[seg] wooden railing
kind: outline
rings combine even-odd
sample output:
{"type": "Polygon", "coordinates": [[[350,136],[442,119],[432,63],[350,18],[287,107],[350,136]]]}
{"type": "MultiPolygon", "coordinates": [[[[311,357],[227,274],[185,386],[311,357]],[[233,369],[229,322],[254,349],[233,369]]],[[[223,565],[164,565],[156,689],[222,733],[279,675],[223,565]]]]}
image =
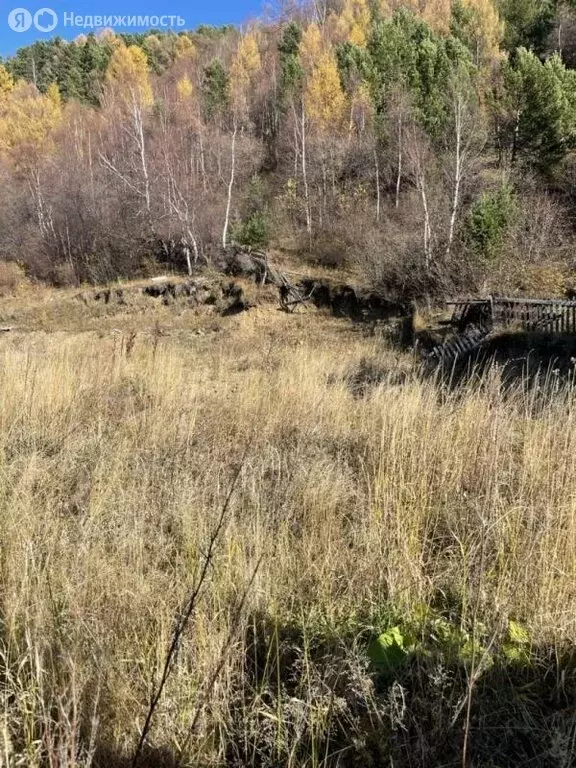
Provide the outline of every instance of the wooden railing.
{"type": "Polygon", "coordinates": [[[576,333],[576,301],[566,300],[547,300],[523,298],[489,297],[485,299],[465,299],[450,301],[446,303],[454,308],[451,324],[463,330],[467,325],[480,319],[491,322],[495,325],[516,326],[527,331],[538,331],[554,333],[576,333]]]}
{"type": "Polygon", "coordinates": [[[515,328],[529,332],[536,332],[566,334],[576,334],[576,301],[564,300],[546,300],[523,298],[489,297],[485,299],[463,299],[448,301],[447,305],[453,307],[452,319],[447,323],[455,329],[455,333],[428,351],[425,358],[435,366],[439,364],[451,366],[461,359],[466,358],[475,350],[481,348],[495,326],[501,326],[515,328]]]}

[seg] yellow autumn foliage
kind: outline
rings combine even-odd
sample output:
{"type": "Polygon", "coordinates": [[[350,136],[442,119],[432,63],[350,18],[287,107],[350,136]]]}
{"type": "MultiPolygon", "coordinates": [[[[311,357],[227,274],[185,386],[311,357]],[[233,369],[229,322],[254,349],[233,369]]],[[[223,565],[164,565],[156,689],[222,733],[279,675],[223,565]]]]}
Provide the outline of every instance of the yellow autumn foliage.
{"type": "Polygon", "coordinates": [[[311,23],[303,32],[299,50],[301,63],[305,71],[311,71],[317,63],[324,47],[321,32],[319,26],[315,23],[311,23]]]}
{"type": "Polygon", "coordinates": [[[337,129],[342,122],[346,106],[346,98],[341,85],[336,59],[331,50],[326,50],[321,53],[307,80],[304,95],[306,112],[308,117],[317,130],[324,132],[330,129],[337,129]]]}
{"type": "Polygon", "coordinates": [[[240,39],[234,65],[239,72],[243,72],[246,76],[251,77],[261,66],[261,61],[257,37],[255,31],[245,35],[240,39]]]}
{"type": "Polygon", "coordinates": [[[324,132],[331,128],[336,129],[342,123],[346,106],[346,97],[342,88],[336,59],[332,47],[324,40],[319,25],[312,23],[304,30],[300,46],[300,62],[305,73],[304,96],[304,102],[306,113],[314,128],[320,132],[324,132]]]}
{"type": "MultiPolygon", "coordinates": [[[[386,16],[391,16],[397,9],[406,8],[423,20],[435,31],[444,34],[448,33],[450,29],[452,6],[452,0],[379,0],[382,13],[386,16]]],[[[477,33],[482,55],[487,59],[499,56],[499,46],[502,34],[502,26],[494,0],[461,0],[464,7],[475,11],[478,26],[477,33]]],[[[360,0],[346,0],[346,5],[355,2],[360,2],[360,0]]]]}
{"type": "Polygon", "coordinates": [[[477,35],[482,51],[483,56],[487,59],[492,59],[500,56],[500,46],[503,30],[503,26],[493,0],[461,0],[463,7],[474,10],[478,24],[477,35]]]}
{"type": "Polygon", "coordinates": [[[197,56],[197,52],[195,47],[191,40],[187,36],[183,35],[178,37],[175,47],[175,56],[176,60],[194,60],[197,56]]]}
{"type": "Polygon", "coordinates": [[[176,87],[177,91],[178,99],[181,102],[189,101],[193,97],[194,89],[192,83],[190,79],[187,75],[185,75],[178,80],[176,87]]]}
{"type": "Polygon", "coordinates": [[[370,22],[370,9],[367,0],[345,0],[342,12],[338,18],[337,23],[337,29],[338,35],[346,41],[359,46],[365,46],[370,22]]]}
{"type": "Polygon", "coordinates": [[[110,90],[124,102],[129,104],[135,101],[142,106],[150,106],[154,100],[149,75],[147,58],[145,52],[140,48],[134,45],[130,46],[120,45],[115,48],[106,75],[107,84],[110,90]]]}
{"type": "Polygon", "coordinates": [[[62,109],[60,93],[56,84],[52,84],[45,95],[41,94],[33,85],[19,80],[0,103],[0,149],[7,151],[21,149],[28,153],[32,153],[46,148],[46,142],[52,130],[59,124],[62,114],[62,109]]]}
{"type": "Polygon", "coordinates": [[[46,97],[56,110],[60,110],[62,106],[62,99],[59,88],[57,83],[53,82],[49,86],[46,93],[46,97]]]}
{"type": "Polygon", "coordinates": [[[352,93],[350,115],[350,127],[351,131],[354,127],[361,134],[372,121],[374,116],[374,104],[368,84],[363,80],[357,86],[352,93]]]}
{"type": "Polygon", "coordinates": [[[261,69],[261,60],[256,32],[251,32],[241,37],[231,68],[230,87],[234,107],[237,112],[245,112],[247,105],[248,90],[254,76],[261,69]]]}
{"type": "Polygon", "coordinates": [[[380,8],[383,14],[387,16],[391,15],[397,10],[401,8],[406,8],[425,21],[434,30],[441,33],[447,33],[450,27],[452,4],[451,0],[380,0],[380,8]]]}
{"type": "Polygon", "coordinates": [[[4,66],[0,65],[0,101],[1,101],[7,98],[9,94],[13,91],[14,87],[14,82],[13,78],[4,66]]]}

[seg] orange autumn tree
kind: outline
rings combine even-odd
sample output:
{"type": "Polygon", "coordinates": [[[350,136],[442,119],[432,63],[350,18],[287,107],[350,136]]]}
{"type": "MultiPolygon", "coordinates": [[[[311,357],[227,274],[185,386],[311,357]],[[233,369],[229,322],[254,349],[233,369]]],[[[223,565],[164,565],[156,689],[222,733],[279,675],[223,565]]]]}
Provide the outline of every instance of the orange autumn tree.
{"type": "Polygon", "coordinates": [[[0,150],[8,151],[16,165],[24,168],[36,163],[39,156],[49,151],[51,134],[60,122],[62,115],[62,104],[58,86],[54,83],[50,85],[45,94],[41,94],[34,85],[22,81],[14,82],[0,70],[0,150]]]}
{"type": "Polygon", "coordinates": [[[175,49],[175,61],[195,61],[198,55],[196,48],[190,39],[186,36],[179,36],[176,42],[175,49]]]}
{"type": "Polygon", "coordinates": [[[422,19],[435,31],[444,34],[449,32],[452,12],[452,0],[379,0],[379,7],[384,16],[390,16],[397,10],[402,8],[410,10],[414,15],[422,19]]]}
{"type": "Polygon", "coordinates": [[[346,108],[346,98],[342,88],[337,63],[334,52],[331,48],[325,47],[321,52],[308,74],[304,94],[304,99],[306,114],[314,130],[321,134],[338,131],[342,126],[346,108]]]}
{"type": "Polygon", "coordinates": [[[8,96],[14,89],[14,82],[13,78],[4,66],[0,65],[0,103],[5,100],[8,96]]]}
{"type": "Polygon", "coordinates": [[[146,116],[153,103],[153,94],[146,55],[144,51],[136,46],[126,46],[120,41],[114,49],[107,71],[105,99],[110,125],[118,124],[125,129],[119,133],[116,157],[111,157],[108,153],[100,152],[100,159],[103,165],[120,180],[125,188],[136,195],[140,202],[140,213],[144,213],[149,223],[151,215],[151,185],[148,156],[144,124],[146,116]]]}
{"type": "Polygon", "coordinates": [[[460,0],[463,10],[470,12],[469,28],[476,45],[475,57],[478,64],[489,63],[500,58],[500,45],[503,34],[503,26],[493,0],[460,0]]]}
{"type": "Polygon", "coordinates": [[[240,38],[231,66],[229,86],[233,125],[231,145],[231,166],[222,236],[222,244],[225,249],[227,244],[233,188],[234,184],[236,167],[236,141],[238,129],[243,127],[247,121],[249,109],[248,98],[251,87],[262,65],[258,41],[258,30],[254,28],[240,38]]]}
{"type": "Polygon", "coordinates": [[[56,84],[51,84],[45,94],[41,94],[34,85],[21,81],[14,83],[5,71],[0,71],[0,152],[19,178],[25,179],[29,189],[37,223],[41,235],[45,240],[54,236],[51,208],[46,201],[46,186],[44,180],[44,169],[55,149],[54,134],[62,119],[62,104],[59,90],[56,84]]]}
{"type": "Polygon", "coordinates": [[[361,47],[365,46],[368,38],[371,16],[368,0],[345,0],[342,10],[336,21],[336,31],[338,38],[345,42],[349,42],[353,44],[361,47]]]}
{"type": "Polygon", "coordinates": [[[198,262],[200,254],[196,223],[196,213],[198,205],[198,193],[197,180],[201,178],[201,187],[205,193],[208,189],[204,141],[204,127],[202,119],[202,104],[199,95],[198,81],[195,76],[194,67],[197,57],[196,50],[186,37],[178,39],[186,42],[178,46],[175,62],[180,73],[175,85],[176,97],[174,116],[169,127],[163,122],[164,163],[167,179],[167,201],[170,214],[176,218],[183,232],[181,243],[186,260],[188,273],[192,275],[191,251],[194,256],[194,263],[198,262]],[[199,162],[192,162],[196,151],[199,162]],[[173,151],[165,151],[168,146],[174,147],[173,151]]]}
{"type": "Polygon", "coordinates": [[[142,107],[152,105],[153,97],[146,54],[142,49],[134,45],[128,46],[121,44],[114,49],[106,75],[106,83],[109,95],[116,97],[122,103],[132,108],[135,103],[142,107]]]}
{"type": "MultiPolygon", "coordinates": [[[[320,149],[320,158],[324,179],[326,175],[327,156],[332,154],[334,139],[342,130],[347,109],[347,101],[341,82],[335,53],[333,47],[325,37],[317,24],[311,23],[303,33],[300,48],[300,63],[303,74],[303,84],[300,123],[301,165],[303,183],[307,230],[310,240],[312,236],[312,214],[308,176],[308,135],[314,138],[320,149]]],[[[325,199],[325,185],[323,185],[323,199],[325,199]]]]}

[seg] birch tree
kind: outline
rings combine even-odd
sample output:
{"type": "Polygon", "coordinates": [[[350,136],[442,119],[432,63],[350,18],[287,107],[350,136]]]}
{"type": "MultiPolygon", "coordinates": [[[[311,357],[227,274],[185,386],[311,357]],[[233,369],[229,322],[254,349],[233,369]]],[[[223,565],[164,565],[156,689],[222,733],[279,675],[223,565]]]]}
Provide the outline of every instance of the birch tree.
{"type": "Polygon", "coordinates": [[[430,139],[418,124],[418,122],[412,118],[406,129],[407,138],[406,145],[407,170],[411,175],[419,196],[422,210],[422,241],[426,273],[430,273],[433,265],[436,237],[430,194],[430,176],[434,173],[435,159],[430,139]]]}
{"type": "Polygon", "coordinates": [[[261,61],[256,32],[252,30],[240,39],[231,69],[230,88],[233,128],[231,142],[231,165],[228,186],[226,207],[222,237],[222,244],[225,249],[227,245],[231,206],[236,170],[236,145],[238,131],[243,129],[248,119],[248,96],[250,87],[261,66],[261,61]]]}
{"type": "Polygon", "coordinates": [[[144,215],[151,229],[151,178],[144,125],[146,115],[153,102],[153,96],[146,55],[138,46],[125,46],[121,44],[116,47],[110,61],[106,81],[107,86],[106,101],[110,110],[116,113],[122,135],[120,150],[115,158],[105,151],[100,151],[100,160],[103,166],[120,180],[126,188],[132,192],[140,202],[139,213],[144,215]]]}
{"type": "Polygon", "coordinates": [[[477,66],[490,63],[500,58],[500,46],[504,31],[503,26],[493,0],[460,0],[464,9],[470,11],[471,15],[470,30],[475,49],[473,52],[477,66]]]}
{"type": "Polygon", "coordinates": [[[471,169],[472,162],[478,155],[483,144],[482,129],[483,122],[478,107],[476,93],[468,69],[461,65],[452,78],[449,95],[452,123],[451,130],[448,134],[448,154],[451,159],[451,201],[445,258],[450,256],[453,243],[458,215],[461,207],[462,189],[466,175],[471,169]]]}
{"type": "Polygon", "coordinates": [[[62,104],[58,87],[54,84],[50,85],[46,94],[40,94],[34,85],[19,81],[15,84],[0,72],[1,82],[0,89],[0,152],[25,184],[29,193],[36,222],[40,235],[47,247],[57,246],[58,240],[54,227],[53,210],[47,198],[48,188],[45,179],[45,172],[48,160],[55,148],[55,130],[62,122],[62,104]]]}
{"type": "MultiPolygon", "coordinates": [[[[314,138],[320,147],[320,157],[322,169],[322,201],[325,206],[327,186],[327,171],[326,156],[334,153],[334,141],[343,127],[347,104],[346,97],[341,84],[334,48],[324,39],[317,25],[311,23],[304,33],[300,49],[300,59],[303,75],[303,85],[300,108],[299,135],[301,150],[301,170],[303,182],[307,232],[311,243],[312,237],[312,212],[308,168],[308,153],[309,137],[314,138]],[[332,142],[325,142],[330,133],[332,142]]],[[[295,107],[294,109],[295,125],[298,125],[295,107]]]]}
{"type": "MultiPolygon", "coordinates": [[[[181,244],[184,250],[188,274],[192,274],[193,270],[190,254],[190,248],[194,255],[194,263],[198,263],[200,252],[196,230],[196,216],[195,205],[197,196],[188,192],[189,187],[193,186],[193,177],[194,159],[192,155],[192,149],[177,142],[176,147],[171,153],[172,143],[168,134],[168,126],[164,123],[165,140],[162,142],[166,172],[167,197],[170,214],[175,216],[184,231],[184,236],[181,244]],[[183,168],[183,173],[178,174],[175,165],[183,168]],[[184,153],[183,163],[181,157],[184,153]]],[[[177,81],[176,88],[178,106],[181,113],[184,131],[201,132],[199,115],[196,108],[199,102],[189,75],[185,74],[177,81]]],[[[201,143],[201,176],[205,185],[205,170],[201,143]]],[[[186,145],[185,139],[182,143],[186,145]]]]}
{"type": "MultiPolygon", "coordinates": [[[[304,198],[306,222],[306,228],[310,243],[312,242],[312,217],[308,179],[307,148],[307,120],[305,90],[301,94],[300,107],[298,119],[295,105],[293,104],[295,130],[300,141],[301,172],[304,192],[304,198]]],[[[315,24],[310,24],[303,34],[299,52],[300,64],[304,80],[308,79],[322,50],[322,39],[319,27],[315,24]]]]}

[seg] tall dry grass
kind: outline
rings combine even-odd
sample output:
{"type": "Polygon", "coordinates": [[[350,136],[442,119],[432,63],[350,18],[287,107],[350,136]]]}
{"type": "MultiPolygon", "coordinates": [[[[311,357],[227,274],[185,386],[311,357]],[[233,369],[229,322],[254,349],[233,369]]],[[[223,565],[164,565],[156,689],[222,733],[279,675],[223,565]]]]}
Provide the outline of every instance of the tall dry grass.
{"type": "MultiPolygon", "coordinates": [[[[557,648],[576,639],[576,400],[570,390],[541,407],[532,394],[502,394],[496,380],[451,393],[410,375],[401,386],[385,380],[360,397],[351,390],[349,375],[366,356],[382,369],[398,362],[372,340],[350,338],[262,344],[249,335],[187,345],[137,338],[135,348],[88,334],[22,337],[0,348],[0,765],[61,767],[129,764],[170,639],[174,618],[189,592],[235,472],[241,470],[213,567],[154,720],[150,738],[150,765],[162,765],[177,755],[183,765],[347,765],[334,725],[361,740],[349,697],[353,696],[382,739],[403,713],[398,691],[380,708],[365,660],[365,633],[390,618],[422,612],[427,605],[455,604],[460,625],[481,627],[496,642],[512,618],[528,628],[532,644],[557,648]],[[260,557],[264,557],[239,623],[234,610],[260,557]],[[205,685],[223,659],[223,667],[210,691],[205,685]]],[[[434,765],[414,753],[412,765],[434,765]]]]}

